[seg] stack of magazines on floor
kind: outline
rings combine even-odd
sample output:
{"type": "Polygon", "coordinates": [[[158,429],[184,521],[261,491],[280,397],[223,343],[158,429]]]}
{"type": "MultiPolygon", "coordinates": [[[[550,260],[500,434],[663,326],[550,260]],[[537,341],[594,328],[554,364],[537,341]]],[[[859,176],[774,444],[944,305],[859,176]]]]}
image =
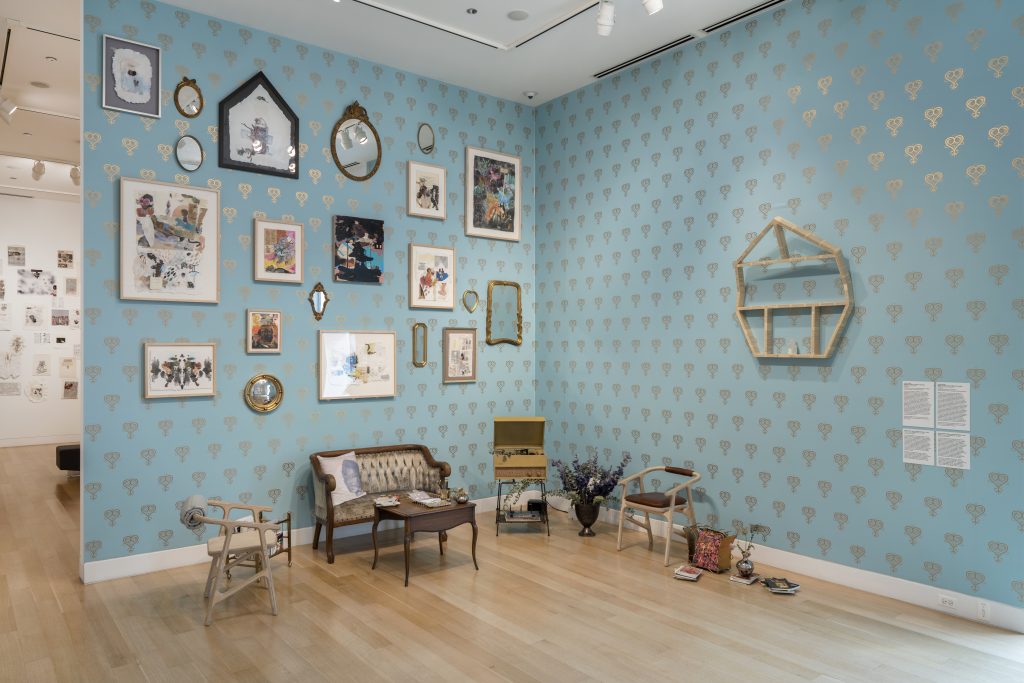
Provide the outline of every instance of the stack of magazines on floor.
{"type": "Polygon", "coordinates": [[[697,581],[697,580],[703,572],[703,570],[697,567],[690,565],[681,565],[675,569],[673,578],[690,581],[697,581]]]}
{"type": "Polygon", "coordinates": [[[765,578],[762,582],[770,593],[791,595],[796,593],[801,588],[799,584],[792,582],[785,578],[765,578]]]}

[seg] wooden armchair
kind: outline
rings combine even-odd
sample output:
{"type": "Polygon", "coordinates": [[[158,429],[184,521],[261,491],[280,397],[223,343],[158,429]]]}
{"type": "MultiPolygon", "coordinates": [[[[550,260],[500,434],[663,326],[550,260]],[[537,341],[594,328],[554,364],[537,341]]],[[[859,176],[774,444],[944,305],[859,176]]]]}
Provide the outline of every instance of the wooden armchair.
{"type": "Polygon", "coordinates": [[[272,614],[276,616],[278,611],[271,567],[269,563],[270,547],[278,544],[277,533],[280,525],[269,522],[229,519],[232,510],[242,510],[251,513],[253,520],[260,520],[263,513],[272,511],[271,507],[213,500],[209,500],[208,505],[222,509],[223,518],[215,518],[199,514],[194,519],[205,524],[220,526],[219,535],[207,541],[207,550],[211,563],[204,595],[208,600],[205,621],[206,627],[211,624],[214,605],[253,583],[264,580],[269,594],[272,614]],[[237,581],[227,590],[220,592],[219,588],[222,575],[230,580],[230,570],[234,567],[251,562],[257,572],[243,581],[237,581]]]}
{"type": "Polygon", "coordinates": [[[690,469],[670,466],[654,466],[620,480],[622,490],[618,529],[617,549],[622,550],[622,537],[623,523],[627,520],[647,530],[649,548],[653,550],[653,536],[650,518],[651,513],[666,517],[668,527],[664,555],[665,566],[669,566],[672,535],[676,532],[673,525],[673,513],[682,512],[687,516],[690,526],[697,524],[692,507],[692,485],[701,479],[701,475],[690,469]],[[644,480],[647,474],[660,471],[689,478],[685,481],[663,492],[646,492],[644,480]],[[626,514],[628,509],[633,509],[643,512],[646,521],[642,524],[626,514]],[[627,495],[629,483],[638,479],[640,492],[627,495]]]}

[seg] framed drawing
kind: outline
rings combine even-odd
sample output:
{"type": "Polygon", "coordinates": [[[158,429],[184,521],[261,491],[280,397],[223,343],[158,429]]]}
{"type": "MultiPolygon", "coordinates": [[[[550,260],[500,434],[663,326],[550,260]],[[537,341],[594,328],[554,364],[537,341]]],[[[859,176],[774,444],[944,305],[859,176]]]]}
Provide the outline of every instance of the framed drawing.
{"type": "Polygon", "coordinates": [[[443,353],[444,357],[443,378],[443,383],[475,382],[477,378],[477,361],[476,354],[477,332],[475,328],[443,328],[443,353]]]}
{"type": "Polygon", "coordinates": [[[410,160],[408,164],[407,191],[407,215],[442,220],[446,219],[446,208],[445,204],[446,190],[446,169],[440,166],[418,162],[410,160]]]}
{"type": "Polygon", "coordinates": [[[521,232],[521,161],[518,157],[473,147],[466,147],[466,232],[467,236],[519,241],[521,232]]]}
{"type": "Polygon", "coordinates": [[[221,101],[219,107],[219,167],[298,179],[299,169],[299,119],[261,70],[221,101]]]}
{"type": "Polygon", "coordinates": [[[334,232],[334,254],[333,269],[335,282],[354,282],[382,284],[384,277],[383,249],[384,245],[384,223],[380,220],[341,216],[334,216],[333,222],[334,232]]]}
{"type": "Polygon", "coordinates": [[[144,398],[182,398],[215,396],[216,364],[216,344],[203,342],[167,343],[144,343],[144,398]]]}
{"type": "Polygon", "coordinates": [[[104,35],[102,41],[103,48],[102,71],[102,108],[142,115],[151,118],[161,118],[161,48],[109,35],[104,35]]]}
{"type": "Polygon", "coordinates": [[[304,249],[303,234],[304,224],[260,219],[255,219],[253,240],[254,258],[254,280],[282,283],[303,283],[303,253],[304,249]]]}
{"type": "Polygon", "coordinates": [[[252,354],[276,354],[281,353],[282,335],[282,315],[281,311],[247,309],[246,314],[246,352],[252,354]]]}
{"type": "Polygon", "coordinates": [[[396,395],[396,332],[365,332],[321,331],[319,337],[319,400],[391,397],[396,395]]]}
{"type": "Polygon", "coordinates": [[[455,249],[451,248],[409,244],[409,300],[411,308],[455,309],[455,249]]]}
{"type": "Polygon", "coordinates": [[[219,299],[219,230],[220,198],[219,191],[122,177],[120,204],[120,297],[124,299],[202,303],[217,303],[219,299]]]}

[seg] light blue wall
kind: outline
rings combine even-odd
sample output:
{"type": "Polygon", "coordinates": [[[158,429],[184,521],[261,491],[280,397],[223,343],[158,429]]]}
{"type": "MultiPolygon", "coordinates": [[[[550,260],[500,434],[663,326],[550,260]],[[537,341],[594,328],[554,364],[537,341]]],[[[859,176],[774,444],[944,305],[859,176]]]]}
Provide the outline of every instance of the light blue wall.
{"type": "Polygon", "coordinates": [[[537,108],[538,409],[552,422],[550,450],[561,457],[597,453],[614,463],[624,451],[635,456],[631,470],[665,461],[695,466],[702,474],[699,518],[722,527],[761,522],[770,526],[769,546],[1014,604],[1024,601],[1024,518],[1021,429],[1024,321],[1022,155],[1021,4],[987,1],[948,4],[916,0],[864,3],[808,0],[781,6],[537,108]],[[830,362],[757,362],[749,353],[734,317],[735,287],[732,262],[773,215],[782,215],[842,248],[851,266],[857,308],[837,356],[830,362]],[[931,378],[973,383],[973,451],[970,471],[903,467],[900,443],[900,380],[931,378]],[[1004,124],[1011,131],[997,148],[988,131],[1004,124]],[[964,104],[977,96],[987,100],[976,119],[964,104]],[[944,141],[958,134],[965,140],[954,156],[944,141]],[[933,106],[944,111],[934,128],[925,117],[933,106]],[[903,149],[924,145],[915,165],[903,149]],[[935,193],[925,182],[932,173],[943,174],[935,193]],[[964,75],[953,85],[944,75],[962,67],[964,75]],[[976,184],[967,173],[985,167],[976,184]],[[906,88],[915,81],[922,83],[913,97],[906,88]]]}
{"type": "Polygon", "coordinates": [[[409,241],[456,247],[458,293],[470,286],[485,294],[488,278],[512,279],[523,283],[527,338],[534,335],[533,109],[159,3],[86,1],[84,30],[85,386],[84,533],[86,562],[197,543],[178,522],[175,504],[194,493],[265,503],[296,512],[296,526],[309,526],[312,501],[308,454],[316,450],[393,443],[426,443],[453,466],[453,483],[465,485],[478,496],[489,495],[491,419],[494,414],[534,414],[533,347],[483,346],[483,305],[475,312],[410,310],[406,301],[409,241]],[[118,297],[118,184],[120,176],[221,187],[222,297],[217,306],[121,301],[118,297]],[[217,168],[215,138],[219,100],[262,69],[300,117],[300,142],[308,147],[300,163],[301,179],[293,180],[217,168]],[[399,341],[399,394],[395,399],[317,402],[317,335],[319,329],[397,330],[399,341]],[[523,240],[515,243],[465,238],[462,219],[464,154],[466,144],[522,155],[524,176],[523,240]],[[155,121],[99,108],[100,41],[104,32],[163,47],[164,117],[155,121]],[[139,373],[145,340],[217,341],[220,370],[217,399],[143,401],[139,373]],[[330,226],[333,214],[383,218],[386,226],[386,282],[381,286],[331,283],[330,226]],[[252,281],[251,222],[257,211],[272,218],[291,217],[307,225],[306,280],[302,286],[279,286],[252,281]],[[381,170],[367,183],[346,182],[325,152],[331,129],[346,105],[357,99],[372,115],[385,145],[381,170]],[[442,222],[405,216],[406,161],[411,158],[446,166],[448,174],[448,219],[442,222]],[[448,326],[480,327],[479,381],[475,384],[441,385],[441,328],[448,326]],[[243,317],[247,306],[285,310],[283,355],[247,356],[243,351],[243,317]],[[286,391],[283,406],[271,415],[257,416],[242,402],[241,391],[250,375],[269,371],[282,379],[286,391]],[[209,156],[199,172],[187,176],[159,150],[187,131],[201,140],[209,156]],[[183,74],[199,79],[207,106],[196,120],[183,119],[168,99],[183,74]],[[409,340],[413,320],[429,323],[429,368],[411,368],[409,340]],[[333,296],[324,321],[316,324],[305,297],[319,279],[333,296]],[[431,121],[439,138],[432,158],[422,156],[414,144],[420,121],[431,121]],[[252,186],[245,197],[239,185],[252,186]]]}

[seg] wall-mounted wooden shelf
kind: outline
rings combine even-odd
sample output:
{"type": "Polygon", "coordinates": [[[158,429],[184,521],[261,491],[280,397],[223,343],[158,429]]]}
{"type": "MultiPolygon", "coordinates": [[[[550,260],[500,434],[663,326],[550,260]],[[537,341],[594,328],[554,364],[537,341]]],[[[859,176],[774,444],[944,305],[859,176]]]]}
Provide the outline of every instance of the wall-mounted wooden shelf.
{"type": "MultiPolygon", "coordinates": [[[[799,358],[808,359],[827,359],[833,355],[841,333],[852,313],[853,303],[850,275],[840,249],[780,217],[775,217],[751,242],[734,264],[737,286],[736,314],[749,349],[755,357],[771,359],[799,358]],[[835,262],[844,298],[840,300],[794,303],[749,304],[747,300],[748,290],[744,269],[752,267],[805,263],[810,261],[835,262]],[[778,310],[810,315],[810,353],[774,353],[773,316],[778,310]],[[769,232],[773,232],[780,256],[749,261],[744,260],[769,232]],[[833,331],[823,349],[821,337],[821,316],[823,309],[839,309],[839,318],[833,331]],[[791,255],[787,238],[787,231],[820,249],[821,254],[791,255]],[[759,345],[751,328],[750,318],[758,315],[764,317],[761,323],[763,343],[759,345]]],[[[793,276],[800,275],[799,267],[794,267],[793,276]]]]}

